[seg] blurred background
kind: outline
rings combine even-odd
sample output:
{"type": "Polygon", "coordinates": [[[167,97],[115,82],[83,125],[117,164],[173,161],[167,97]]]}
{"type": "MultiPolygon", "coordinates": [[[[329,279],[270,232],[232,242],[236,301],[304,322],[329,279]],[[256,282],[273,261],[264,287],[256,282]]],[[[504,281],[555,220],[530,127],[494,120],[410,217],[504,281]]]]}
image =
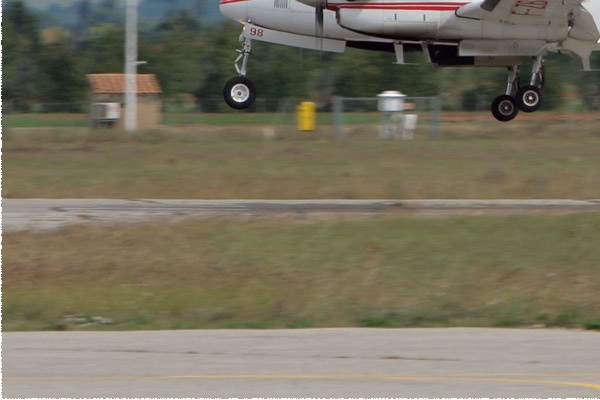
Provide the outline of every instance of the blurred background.
{"type": "MultiPolygon", "coordinates": [[[[54,112],[87,113],[89,108],[87,74],[102,73],[122,73],[124,69],[125,0],[9,0],[3,2],[3,45],[2,96],[4,113],[43,113],[54,112]]],[[[249,75],[259,89],[259,101],[248,112],[270,112],[282,110],[294,99],[315,101],[320,112],[329,110],[333,96],[370,98],[386,90],[397,90],[414,97],[439,97],[443,111],[488,111],[491,100],[500,92],[504,91],[506,72],[501,68],[436,68],[426,63],[421,54],[408,54],[408,61],[417,65],[399,67],[393,64],[393,55],[350,49],[342,55],[297,49],[260,42],[255,45],[249,68],[249,75]]],[[[233,63],[242,26],[224,18],[219,12],[217,0],[139,0],[139,59],[147,62],[137,70],[143,74],[155,74],[163,91],[163,113],[229,112],[221,96],[223,86],[227,80],[236,75],[233,63]]],[[[600,110],[600,73],[579,73],[580,63],[576,58],[551,54],[546,63],[545,110],[563,113],[588,113],[600,110]]],[[[600,66],[600,53],[596,52],[592,64],[600,66]]]]}

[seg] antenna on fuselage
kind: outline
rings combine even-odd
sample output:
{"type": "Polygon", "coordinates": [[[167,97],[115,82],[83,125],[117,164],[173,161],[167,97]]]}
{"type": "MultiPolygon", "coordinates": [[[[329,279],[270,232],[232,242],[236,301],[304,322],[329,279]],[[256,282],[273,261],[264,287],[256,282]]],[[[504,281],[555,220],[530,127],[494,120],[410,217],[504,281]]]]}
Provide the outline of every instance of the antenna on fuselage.
{"type": "Polygon", "coordinates": [[[324,12],[327,7],[327,0],[319,0],[315,8],[315,21],[316,31],[317,37],[322,38],[324,33],[324,12]]]}
{"type": "Polygon", "coordinates": [[[327,0],[317,0],[317,4],[315,6],[315,35],[319,41],[319,47],[322,53],[323,46],[324,26],[324,12],[327,8],[327,0]]]}

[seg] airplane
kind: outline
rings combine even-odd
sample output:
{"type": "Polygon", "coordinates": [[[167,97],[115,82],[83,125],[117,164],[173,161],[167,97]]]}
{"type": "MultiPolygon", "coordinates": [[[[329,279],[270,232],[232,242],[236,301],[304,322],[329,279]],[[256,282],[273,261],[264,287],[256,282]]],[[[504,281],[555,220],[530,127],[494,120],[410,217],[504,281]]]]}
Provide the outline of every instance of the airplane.
{"type": "Polygon", "coordinates": [[[544,62],[548,52],[574,54],[580,58],[584,71],[593,71],[590,60],[592,52],[600,50],[600,0],[324,0],[220,0],[220,11],[224,15],[243,24],[238,57],[234,63],[238,75],[227,82],[224,89],[224,100],[233,109],[245,109],[253,103],[256,97],[256,86],[247,78],[248,62],[254,40],[328,52],[343,53],[347,47],[388,52],[395,55],[396,64],[405,64],[404,53],[410,51],[422,51],[429,62],[437,66],[505,67],[509,70],[506,91],[494,99],[491,105],[491,112],[496,119],[504,122],[513,120],[519,112],[535,112],[543,104],[544,62]],[[528,58],[532,60],[531,76],[521,79],[521,67],[528,58]]]}

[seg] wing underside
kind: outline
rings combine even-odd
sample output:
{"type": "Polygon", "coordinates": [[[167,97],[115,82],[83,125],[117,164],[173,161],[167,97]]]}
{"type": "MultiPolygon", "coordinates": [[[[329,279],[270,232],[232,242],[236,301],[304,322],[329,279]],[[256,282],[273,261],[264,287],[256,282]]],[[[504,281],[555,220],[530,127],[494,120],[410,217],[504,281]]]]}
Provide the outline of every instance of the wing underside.
{"type": "Polygon", "coordinates": [[[600,4],[600,0],[476,0],[458,9],[455,14],[460,17],[507,24],[507,29],[519,29],[519,26],[532,26],[562,28],[564,32],[564,37],[554,43],[547,43],[548,50],[567,51],[577,54],[582,59],[584,70],[590,70],[590,55],[593,50],[600,50],[600,4]]]}
{"type": "Polygon", "coordinates": [[[462,7],[457,10],[457,16],[497,22],[503,22],[511,24],[520,24],[543,25],[567,23],[568,19],[569,10],[580,5],[582,0],[559,1],[553,0],[477,0],[462,7]]]}

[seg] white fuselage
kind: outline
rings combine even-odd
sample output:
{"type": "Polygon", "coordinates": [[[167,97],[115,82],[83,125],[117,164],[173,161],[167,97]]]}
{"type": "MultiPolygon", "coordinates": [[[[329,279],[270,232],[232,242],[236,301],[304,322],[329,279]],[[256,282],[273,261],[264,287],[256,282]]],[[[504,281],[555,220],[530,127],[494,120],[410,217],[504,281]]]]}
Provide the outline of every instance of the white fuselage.
{"type": "Polygon", "coordinates": [[[300,0],[220,0],[220,9],[223,14],[247,26],[244,35],[250,39],[326,51],[343,52],[346,46],[380,50],[381,44],[393,47],[399,64],[403,64],[403,49],[406,45],[419,47],[428,52],[430,61],[438,65],[514,65],[516,57],[537,57],[551,51],[573,52],[581,58],[584,70],[590,70],[590,53],[600,49],[600,0],[563,0],[498,0],[492,11],[483,9],[481,1],[425,0],[300,0]],[[443,45],[456,46],[456,51],[445,49],[434,48],[443,45]],[[321,5],[326,3],[326,9],[322,10],[321,5]]]}
{"type": "MultiPolygon", "coordinates": [[[[222,14],[241,23],[251,22],[252,24],[279,31],[308,36],[315,36],[315,9],[295,0],[220,0],[220,9],[222,14]]],[[[335,13],[326,11],[325,16],[323,36],[342,40],[353,39],[364,36],[349,31],[336,24],[335,13]]]]}
{"type": "Polygon", "coordinates": [[[586,72],[591,70],[592,51],[600,50],[600,0],[220,0],[221,13],[245,25],[240,40],[243,47],[235,63],[239,76],[229,81],[224,90],[225,101],[232,107],[238,109],[247,108],[254,100],[255,92],[251,83],[246,77],[246,65],[255,40],[317,50],[342,53],[348,47],[390,52],[395,54],[397,64],[405,64],[404,51],[422,51],[430,63],[440,66],[508,67],[509,76],[505,93],[495,98],[490,108],[496,120],[505,122],[514,119],[519,111],[534,112],[542,105],[543,73],[544,58],[549,51],[566,52],[578,55],[586,72]],[[526,58],[533,59],[529,84],[519,81],[520,68],[526,58]]]}
{"type": "MultiPolygon", "coordinates": [[[[528,7],[516,8],[522,15],[517,14],[513,10],[512,21],[523,22],[517,24],[500,21],[482,21],[467,15],[462,16],[457,13],[458,8],[468,5],[472,1],[454,1],[448,0],[426,1],[401,1],[383,0],[362,2],[342,0],[332,0],[327,3],[327,10],[324,14],[323,37],[342,40],[364,40],[370,37],[407,41],[457,41],[465,39],[489,39],[542,40],[548,42],[560,42],[568,37],[570,27],[566,11],[563,18],[558,18],[550,24],[529,24],[528,21],[544,10],[538,8],[553,0],[520,1],[528,7]]],[[[315,37],[315,9],[295,0],[222,0],[220,6],[222,13],[230,18],[279,31],[315,37]]],[[[590,0],[593,4],[587,6],[598,14],[600,0],[590,0]]]]}

